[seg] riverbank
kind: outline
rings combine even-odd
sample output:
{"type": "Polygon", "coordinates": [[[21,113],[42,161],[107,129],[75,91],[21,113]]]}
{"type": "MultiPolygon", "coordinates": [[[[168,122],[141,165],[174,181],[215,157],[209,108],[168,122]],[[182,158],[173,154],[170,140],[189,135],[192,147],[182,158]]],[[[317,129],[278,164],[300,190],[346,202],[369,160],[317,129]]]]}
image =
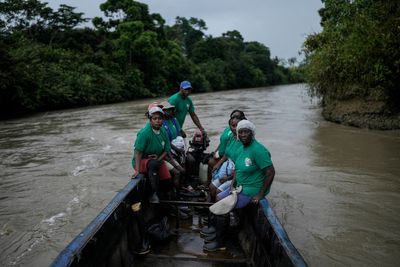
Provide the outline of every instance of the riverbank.
{"type": "Polygon", "coordinates": [[[387,111],[385,103],[382,101],[368,101],[353,99],[354,100],[339,101],[326,104],[323,108],[322,113],[323,116],[326,120],[346,125],[362,128],[366,128],[384,130],[400,129],[400,113],[394,114],[387,111]]]}

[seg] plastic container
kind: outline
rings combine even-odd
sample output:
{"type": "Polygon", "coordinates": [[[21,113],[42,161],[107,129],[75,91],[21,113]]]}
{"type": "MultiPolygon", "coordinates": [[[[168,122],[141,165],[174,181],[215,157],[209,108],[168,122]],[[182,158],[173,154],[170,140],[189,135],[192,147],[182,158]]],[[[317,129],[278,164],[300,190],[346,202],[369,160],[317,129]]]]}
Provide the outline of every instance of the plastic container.
{"type": "Polygon", "coordinates": [[[208,176],[208,165],[206,164],[200,163],[199,166],[199,178],[201,183],[205,184],[207,182],[208,176]]]}

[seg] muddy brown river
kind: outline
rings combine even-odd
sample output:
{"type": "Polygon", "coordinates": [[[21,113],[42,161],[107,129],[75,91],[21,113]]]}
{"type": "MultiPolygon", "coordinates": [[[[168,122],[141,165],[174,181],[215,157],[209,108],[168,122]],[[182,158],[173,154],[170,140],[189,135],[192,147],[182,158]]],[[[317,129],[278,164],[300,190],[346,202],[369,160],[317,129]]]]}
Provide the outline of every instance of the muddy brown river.
{"type": "MultiPolygon", "coordinates": [[[[237,108],[244,110],[248,119],[256,124],[256,138],[269,148],[277,172],[269,198],[275,211],[293,242],[310,266],[398,266],[398,253],[400,249],[400,131],[382,131],[354,128],[323,121],[315,99],[310,99],[304,85],[290,85],[254,89],[229,91],[192,95],[197,114],[211,137],[210,150],[218,146],[218,136],[226,126],[230,112],[237,108]]],[[[131,173],[132,145],[137,132],[145,123],[144,113],[150,99],[117,104],[43,113],[28,117],[0,122],[0,266],[48,266],[63,248],[81,231],[128,181],[131,173]]],[[[188,116],[184,127],[190,135],[195,129],[188,116]]]]}

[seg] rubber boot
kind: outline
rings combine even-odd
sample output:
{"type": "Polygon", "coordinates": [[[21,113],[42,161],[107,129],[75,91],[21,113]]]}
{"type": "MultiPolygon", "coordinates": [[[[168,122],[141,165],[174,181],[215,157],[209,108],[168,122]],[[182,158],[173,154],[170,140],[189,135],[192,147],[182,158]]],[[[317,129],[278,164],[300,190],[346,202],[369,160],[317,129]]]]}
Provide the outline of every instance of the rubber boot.
{"type": "Polygon", "coordinates": [[[216,217],[215,215],[211,215],[209,218],[208,225],[203,227],[200,232],[200,236],[204,238],[206,236],[213,234],[215,234],[216,230],[216,217]]]}
{"type": "Polygon", "coordinates": [[[205,243],[209,243],[215,241],[216,237],[216,232],[213,233],[208,235],[205,235],[203,238],[203,239],[205,243]]]}
{"type": "Polygon", "coordinates": [[[135,217],[137,224],[138,230],[139,230],[137,238],[139,239],[138,246],[134,252],[136,254],[141,255],[145,255],[149,253],[150,251],[150,247],[149,238],[147,232],[147,228],[143,218],[143,215],[141,211],[141,204],[140,202],[133,205],[132,206],[133,216],[135,217]]]}
{"type": "Polygon", "coordinates": [[[149,201],[151,203],[159,203],[158,193],[159,183],[159,170],[161,165],[161,161],[155,160],[149,160],[148,165],[148,175],[152,191],[152,195],[150,196],[149,201]]]}
{"type": "Polygon", "coordinates": [[[203,250],[211,252],[215,251],[219,251],[226,250],[225,241],[225,237],[226,231],[229,225],[229,214],[225,215],[221,215],[215,216],[216,218],[216,236],[214,241],[208,243],[204,243],[203,250]]]}

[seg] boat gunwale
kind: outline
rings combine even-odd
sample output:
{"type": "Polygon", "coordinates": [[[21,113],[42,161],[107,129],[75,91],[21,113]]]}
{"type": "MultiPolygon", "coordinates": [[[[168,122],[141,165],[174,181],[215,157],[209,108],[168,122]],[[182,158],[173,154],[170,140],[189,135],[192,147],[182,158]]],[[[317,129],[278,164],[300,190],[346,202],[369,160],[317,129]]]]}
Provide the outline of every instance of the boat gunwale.
{"type": "Polygon", "coordinates": [[[107,221],[107,220],[114,212],[124,200],[132,191],[138,184],[142,177],[139,177],[135,179],[131,179],[125,187],[115,195],[111,201],[107,205],[77,236],[61,251],[57,257],[50,266],[69,266],[76,256],[78,259],[81,253],[81,252],[85,247],[86,245],[98,231],[107,221]]]}
{"type": "Polygon", "coordinates": [[[295,267],[307,267],[307,264],[301,255],[293,244],[289,238],[287,233],[280,222],[275,213],[270,206],[269,201],[265,198],[259,202],[263,211],[263,212],[271,226],[274,232],[279,240],[279,244],[281,244],[287,255],[295,267]]]}
{"type": "MultiPolygon", "coordinates": [[[[75,237],[59,254],[50,266],[70,266],[76,257],[79,260],[80,255],[85,247],[112,215],[119,206],[123,203],[126,198],[138,184],[143,177],[137,177],[139,178],[130,180],[126,186],[120,191],[114,197],[104,209],[75,237]]],[[[286,253],[293,265],[297,267],[304,267],[308,266],[296,248],[290,240],[285,230],[274,212],[270,206],[269,202],[266,198],[259,201],[260,207],[264,215],[271,226],[282,247],[286,253]]]]}

